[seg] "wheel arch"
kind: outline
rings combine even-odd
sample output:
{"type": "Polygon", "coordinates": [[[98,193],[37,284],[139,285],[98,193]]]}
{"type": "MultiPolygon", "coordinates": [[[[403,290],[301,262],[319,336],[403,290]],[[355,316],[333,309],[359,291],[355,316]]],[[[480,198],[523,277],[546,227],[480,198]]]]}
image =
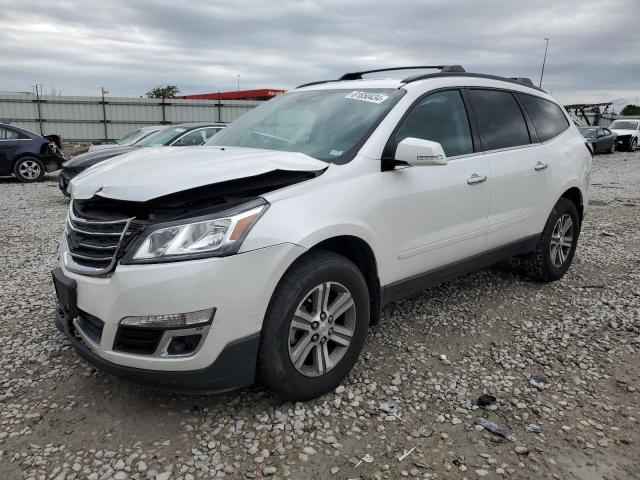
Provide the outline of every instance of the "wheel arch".
{"type": "Polygon", "coordinates": [[[582,193],[579,188],[574,186],[565,190],[563,194],[559,197],[567,199],[573,202],[576,207],[578,211],[580,222],[582,223],[584,212],[584,198],[582,193]]]}
{"type": "Polygon", "coordinates": [[[369,292],[370,298],[370,325],[375,325],[379,323],[381,311],[381,291],[377,260],[373,250],[367,241],[355,235],[337,235],[319,241],[308,249],[303,256],[310,252],[320,250],[329,251],[344,256],[356,265],[360,270],[365,278],[369,292]]]}

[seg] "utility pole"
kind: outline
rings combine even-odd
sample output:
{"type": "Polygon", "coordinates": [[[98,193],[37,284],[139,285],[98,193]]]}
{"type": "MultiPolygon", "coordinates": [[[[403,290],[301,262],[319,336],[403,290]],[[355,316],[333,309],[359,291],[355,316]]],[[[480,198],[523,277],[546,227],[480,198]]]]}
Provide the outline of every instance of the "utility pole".
{"type": "Polygon", "coordinates": [[[102,101],[103,113],[103,120],[104,130],[105,142],[108,142],[108,132],[107,121],[106,108],[105,95],[106,91],[103,85],[101,88],[102,101]]]}
{"type": "Polygon", "coordinates": [[[237,77],[237,91],[240,91],[240,74],[238,74],[237,77]]]}
{"type": "Polygon", "coordinates": [[[42,123],[43,122],[42,118],[41,103],[40,101],[39,86],[42,86],[42,84],[37,84],[37,83],[32,87],[34,87],[36,94],[36,99],[38,114],[38,118],[40,134],[44,135],[42,123]]]}
{"type": "Polygon", "coordinates": [[[542,86],[542,82],[544,71],[546,61],[547,53],[549,42],[549,38],[544,37],[546,43],[544,57],[543,61],[541,74],[540,78],[539,87],[540,89],[542,86]]]}

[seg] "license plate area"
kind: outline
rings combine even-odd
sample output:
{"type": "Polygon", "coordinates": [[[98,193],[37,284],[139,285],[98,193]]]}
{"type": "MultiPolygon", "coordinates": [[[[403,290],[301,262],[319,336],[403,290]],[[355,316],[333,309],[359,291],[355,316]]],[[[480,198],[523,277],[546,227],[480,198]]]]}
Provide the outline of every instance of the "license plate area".
{"type": "Polygon", "coordinates": [[[61,319],[66,325],[78,315],[77,302],[77,282],[74,280],[67,277],[63,274],[62,269],[58,267],[52,270],[52,276],[58,302],[58,314],[62,317],[61,319]]]}

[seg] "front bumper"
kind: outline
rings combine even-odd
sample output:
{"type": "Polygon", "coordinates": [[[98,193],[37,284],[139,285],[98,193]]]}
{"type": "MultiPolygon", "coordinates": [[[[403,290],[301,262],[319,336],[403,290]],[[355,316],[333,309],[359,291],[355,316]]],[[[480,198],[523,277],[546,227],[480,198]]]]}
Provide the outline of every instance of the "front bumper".
{"type": "Polygon", "coordinates": [[[622,148],[627,149],[631,147],[632,136],[630,135],[620,135],[622,136],[617,136],[615,141],[617,148],[622,148]]]}
{"type": "Polygon", "coordinates": [[[63,261],[58,272],[77,284],[75,294],[77,309],[101,320],[104,324],[98,343],[91,342],[73,333],[72,319],[61,316],[56,325],[71,339],[74,347],[82,357],[98,367],[112,373],[142,382],[176,390],[188,390],[217,391],[240,387],[252,383],[253,379],[259,335],[266,310],[275,286],[290,264],[305,250],[301,247],[293,244],[282,244],[227,257],[149,265],[119,265],[112,274],[106,277],[91,277],[67,271],[63,261]],[[216,307],[215,317],[201,346],[191,355],[160,356],[128,353],[114,349],[121,319],[128,316],[174,314],[201,310],[216,307]]]}
{"type": "Polygon", "coordinates": [[[195,393],[204,394],[219,393],[240,388],[251,385],[255,379],[255,369],[260,337],[259,333],[234,341],[226,346],[215,361],[209,366],[203,369],[177,372],[151,370],[124,366],[105,360],[93,351],[86,342],[76,336],[70,328],[70,323],[58,312],[56,316],[56,327],[68,337],[75,351],[86,361],[101,370],[121,378],[133,381],[139,384],[179,393],[195,393]]]}

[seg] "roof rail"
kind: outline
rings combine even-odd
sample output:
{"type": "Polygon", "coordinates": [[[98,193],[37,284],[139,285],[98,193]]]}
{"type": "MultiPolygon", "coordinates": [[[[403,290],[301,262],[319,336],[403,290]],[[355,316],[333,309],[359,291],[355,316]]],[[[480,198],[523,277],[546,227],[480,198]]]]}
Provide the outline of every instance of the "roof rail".
{"type": "Polygon", "coordinates": [[[526,77],[510,77],[510,80],[517,82],[530,87],[536,88],[535,85],[531,79],[526,77]]]}
{"type": "Polygon", "coordinates": [[[437,69],[444,73],[462,73],[466,70],[460,65],[432,65],[430,66],[416,66],[394,67],[377,69],[346,73],[337,79],[333,80],[316,81],[300,85],[295,88],[300,88],[320,84],[339,81],[355,80],[359,80],[363,78],[362,76],[367,74],[391,71],[425,69],[437,69]]]}
{"type": "Polygon", "coordinates": [[[433,78],[455,76],[489,79],[502,81],[522,85],[546,93],[546,91],[536,86],[529,78],[521,77],[504,77],[486,74],[465,72],[458,73],[444,72],[439,73],[423,74],[409,77],[402,80],[402,83],[406,84],[421,80],[433,78]]]}
{"type": "Polygon", "coordinates": [[[395,67],[377,69],[347,73],[338,79],[339,81],[348,80],[357,80],[362,79],[362,75],[390,71],[425,69],[437,69],[442,71],[440,72],[465,72],[465,69],[459,65],[432,65],[430,66],[417,66],[395,67]]]}

